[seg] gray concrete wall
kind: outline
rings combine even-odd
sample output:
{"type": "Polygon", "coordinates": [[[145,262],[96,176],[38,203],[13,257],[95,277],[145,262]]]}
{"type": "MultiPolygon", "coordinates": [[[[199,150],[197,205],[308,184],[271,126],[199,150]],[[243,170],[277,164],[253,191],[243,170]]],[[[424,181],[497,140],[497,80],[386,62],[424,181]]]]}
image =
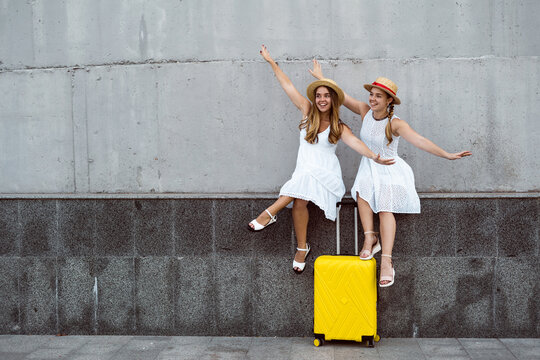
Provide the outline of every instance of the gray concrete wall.
{"type": "MultiPolygon", "coordinates": [[[[318,208],[311,206],[308,233],[312,249],[305,273],[299,276],[291,271],[295,242],[290,211],[284,209],[275,225],[258,234],[246,230],[246,223],[273,200],[269,199],[202,199],[170,197],[161,199],[138,198],[2,199],[0,205],[0,334],[117,334],[287,336],[311,336],[313,329],[313,262],[318,255],[335,253],[335,223],[327,220],[318,208]]],[[[422,198],[423,215],[398,215],[398,231],[393,254],[397,280],[392,287],[378,290],[378,329],[382,337],[540,337],[539,197],[427,197],[422,198]]],[[[354,207],[350,204],[343,206],[341,213],[342,254],[353,253],[354,207]]]]}
{"type": "MultiPolygon", "coordinates": [[[[326,74],[336,79],[352,96],[367,99],[361,85],[382,74],[396,81],[403,104],[395,111],[418,131],[450,151],[470,149],[475,156],[459,162],[450,162],[429,155],[403,142],[400,152],[414,169],[419,192],[523,192],[540,190],[540,158],[535,141],[540,136],[539,57],[536,23],[540,13],[539,1],[396,1],[293,1],[132,1],[128,2],[82,1],[27,1],[5,0],[0,3],[0,193],[186,192],[191,193],[275,193],[293,172],[296,155],[298,112],[281,91],[268,65],[261,60],[258,51],[263,42],[302,92],[312,79],[307,71],[312,57],[322,58],[326,74]]],[[[351,187],[360,157],[341,144],[338,149],[346,185],[351,187]]],[[[357,133],[360,128],[359,118],[344,108],[341,116],[357,133]]]]}

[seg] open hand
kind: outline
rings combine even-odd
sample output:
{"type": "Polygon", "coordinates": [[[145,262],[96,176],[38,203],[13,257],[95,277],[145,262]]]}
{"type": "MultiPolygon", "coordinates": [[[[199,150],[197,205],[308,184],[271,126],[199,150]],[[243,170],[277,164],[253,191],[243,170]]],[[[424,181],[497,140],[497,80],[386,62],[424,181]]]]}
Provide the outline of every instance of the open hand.
{"type": "Polygon", "coordinates": [[[274,61],[273,60],[270,55],[268,50],[265,45],[262,45],[261,48],[260,53],[264,59],[268,62],[274,61]]]}
{"type": "Polygon", "coordinates": [[[395,163],[395,161],[393,158],[389,159],[382,158],[381,159],[380,154],[376,154],[378,155],[374,158],[372,159],[377,163],[383,165],[391,165],[395,163]]]}
{"type": "Polygon", "coordinates": [[[308,69],[311,74],[316,78],[319,79],[319,80],[324,78],[322,71],[321,66],[316,59],[313,59],[313,70],[309,69],[308,69]]]}
{"type": "Polygon", "coordinates": [[[471,156],[473,154],[469,151],[461,151],[463,152],[454,153],[450,153],[446,158],[449,160],[453,160],[460,159],[467,156],[471,156]]]}

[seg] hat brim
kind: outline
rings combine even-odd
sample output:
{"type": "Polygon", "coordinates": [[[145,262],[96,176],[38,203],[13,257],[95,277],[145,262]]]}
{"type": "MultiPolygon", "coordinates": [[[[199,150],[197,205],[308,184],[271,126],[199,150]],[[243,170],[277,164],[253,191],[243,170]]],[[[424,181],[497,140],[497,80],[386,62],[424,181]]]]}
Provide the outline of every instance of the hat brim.
{"type": "Polygon", "coordinates": [[[383,91],[393,98],[394,100],[393,104],[397,105],[401,104],[401,102],[399,98],[395,95],[386,89],[382,87],[376,85],[370,84],[364,84],[364,87],[367,91],[371,91],[372,88],[375,87],[383,91]]]}
{"type": "Polygon", "coordinates": [[[340,107],[344,101],[344,92],[336,83],[329,79],[322,79],[312,82],[307,88],[306,93],[309,99],[313,103],[315,103],[315,92],[318,87],[323,86],[330,88],[336,92],[338,96],[338,103],[340,107]]]}

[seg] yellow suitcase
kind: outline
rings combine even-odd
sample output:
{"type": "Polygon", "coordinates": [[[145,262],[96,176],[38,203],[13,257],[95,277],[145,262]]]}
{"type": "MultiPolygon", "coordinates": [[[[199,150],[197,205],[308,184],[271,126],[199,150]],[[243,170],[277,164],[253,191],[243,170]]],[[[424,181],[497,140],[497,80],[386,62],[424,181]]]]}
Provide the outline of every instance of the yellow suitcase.
{"type": "Polygon", "coordinates": [[[336,222],[337,255],[324,255],[317,258],[314,264],[314,346],[322,346],[325,341],[334,340],[348,340],[360,342],[367,341],[368,347],[374,347],[373,342],[381,339],[377,334],[377,316],[376,312],[377,298],[376,259],[360,260],[358,256],[357,219],[357,211],[355,206],[355,256],[340,255],[339,236],[339,211],[342,205],[338,203],[338,210],[336,222]]]}

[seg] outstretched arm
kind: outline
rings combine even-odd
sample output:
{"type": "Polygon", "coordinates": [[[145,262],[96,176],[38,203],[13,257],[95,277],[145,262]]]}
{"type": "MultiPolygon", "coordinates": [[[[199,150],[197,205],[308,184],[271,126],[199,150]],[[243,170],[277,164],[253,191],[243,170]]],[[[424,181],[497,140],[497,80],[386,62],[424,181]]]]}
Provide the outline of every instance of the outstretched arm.
{"type": "Polygon", "coordinates": [[[360,154],[369,158],[380,164],[387,165],[391,165],[395,163],[394,159],[381,159],[380,154],[376,154],[371,151],[364,142],[359,139],[354,135],[349,127],[345,125],[342,125],[342,133],[341,138],[347,145],[360,154]]]}
{"type": "Polygon", "coordinates": [[[298,91],[294,86],[291,81],[285,73],[281,70],[277,64],[271,57],[266,47],[262,44],[260,53],[265,60],[270,64],[281,86],[284,90],[295,106],[302,111],[303,115],[306,116],[309,112],[311,105],[308,99],[301,95],[298,91]]]}
{"type": "Polygon", "coordinates": [[[438,146],[428,139],[422,136],[416,132],[403,120],[396,118],[395,117],[392,121],[393,132],[397,135],[402,137],[413,145],[420,149],[432,154],[449,160],[453,160],[472,155],[471,151],[463,151],[455,153],[449,153],[444,150],[438,146]]]}
{"type": "MultiPolygon", "coordinates": [[[[369,110],[370,108],[367,103],[357,100],[348,95],[349,94],[343,93],[345,94],[344,101],[343,105],[344,105],[349,109],[354,112],[361,115],[363,119],[365,115],[369,110]]],[[[322,71],[321,66],[315,58],[313,61],[313,70],[309,69],[310,73],[316,78],[320,80],[320,79],[324,78],[322,71]]]]}

